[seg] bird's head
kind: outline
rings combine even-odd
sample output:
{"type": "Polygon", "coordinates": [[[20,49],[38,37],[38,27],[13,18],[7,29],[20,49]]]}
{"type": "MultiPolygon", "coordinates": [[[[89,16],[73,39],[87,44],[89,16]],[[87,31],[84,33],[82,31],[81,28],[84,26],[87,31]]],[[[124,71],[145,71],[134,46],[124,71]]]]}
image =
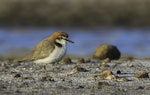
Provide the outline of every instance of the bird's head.
{"type": "Polygon", "coordinates": [[[73,41],[69,40],[69,37],[67,33],[63,32],[54,32],[56,33],[52,34],[53,35],[49,38],[57,44],[64,45],[68,44],[67,43],[67,42],[74,43],[73,41]]]}

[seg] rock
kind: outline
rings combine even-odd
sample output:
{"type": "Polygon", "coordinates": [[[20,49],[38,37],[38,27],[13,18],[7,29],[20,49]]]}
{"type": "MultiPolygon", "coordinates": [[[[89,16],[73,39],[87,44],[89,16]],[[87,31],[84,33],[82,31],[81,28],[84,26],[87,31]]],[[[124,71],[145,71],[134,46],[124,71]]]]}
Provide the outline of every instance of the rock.
{"type": "Polygon", "coordinates": [[[78,89],[82,89],[86,87],[84,85],[80,85],[76,88],[78,89]]]}
{"type": "Polygon", "coordinates": [[[118,69],[116,73],[118,74],[121,74],[121,71],[119,70],[118,69]]]}
{"type": "Polygon", "coordinates": [[[62,64],[71,64],[72,62],[71,58],[67,57],[68,58],[64,58],[61,63],[62,64]]]}
{"type": "Polygon", "coordinates": [[[125,82],[127,80],[124,78],[117,78],[116,81],[119,82],[125,82]]]}
{"type": "Polygon", "coordinates": [[[135,74],[134,77],[139,78],[149,78],[149,76],[147,72],[139,72],[135,74]]]}
{"type": "Polygon", "coordinates": [[[47,81],[51,81],[52,82],[56,81],[50,76],[46,76],[48,75],[44,76],[41,78],[41,80],[42,82],[47,81]]]}
{"type": "Polygon", "coordinates": [[[78,72],[88,72],[88,70],[84,68],[79,66],[75,66],[74,69],[78,72]]]}
{"type": "Polygon", "coordinates": [[[109,86],[109,83],[107,82],[98,82],[98,85],[101,86],[109,86]]]}
{"type": "Polygon", "coordinates": [[[77,62],[77,64],[81,64],[86,62],[85,61],[84,58],[79,58],[77,62]]]}
{"type": "Polygon", "coordinates": [[[116,78],[114,74],[109,70],[104,70],[100,73],[99,78],[102,79],[111,79],[109,80],[114,79],[116,78]]]}
{"type": "Polygon", "coordinates": [[[99,46],[96,50],[93,57],[94,58],[98,59],[103,60],[107,58],[109,58],[111,60],[116,60],[120,58],[121,54],[117,47],[112,45],[102,44],[104,45],[99,46]]]}
{"type": "Polygon", "coordinates": [[[103,62],[102,66],[105,67],[109,67],[108,63],[111,61],[109,58],[107,58],[103,60],[103,62]]]}
{"type": "Polygon", "coordinates": [[[137,90],[144,89],[146,87],[142,86],[140,86],[135,89],[137,90]]]}
{"type": "Polygon", "coordinates": [[[14,78],[18,78],[22,76],[21,73],[17,73],[14,77],[14,78]]]}
{"type": "Polygon", "coordinates": [[[96,84],[96,88],[101,89],[105,87],[105,86],[109,86],[111,85],[107,82],[99,82],[96,84]]]}
{"type": "Polygon", "coordinates": [[[107,63],[111,62],[110,58],[106,58],[102,61],[105,63],[107,63]]]}
{"type": "Polygon", "coordinates": [[[79,66],[75,66],[70,73],[69,71],[67,75],[72,75],[78,72],[88,72],[88,70],[84,68],[79,66]]]}

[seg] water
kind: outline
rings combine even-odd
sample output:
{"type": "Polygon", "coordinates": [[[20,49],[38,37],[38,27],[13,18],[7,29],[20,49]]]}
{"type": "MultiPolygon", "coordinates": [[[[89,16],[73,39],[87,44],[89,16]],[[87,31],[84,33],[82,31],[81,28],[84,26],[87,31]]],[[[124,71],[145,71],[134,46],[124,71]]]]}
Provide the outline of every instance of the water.
{"type": "MultiPolygon", "coordinates": [[[[149,57],[150,55],[150,36],[149,38],[150,33],[150,29],[128,29],[118,28],[114,28],[112,29],[63,29],[63,31],[65,31],[70,34],[70,39],[74,41],[76,43],[72,44],[69,44],[68,49],[68,54],[80,55],[81,56],[86,56],[90,54],[93,54],[95,50],[99,45],[104,44],[109,44],[116,45],[123,55],[131,55],[139,57],[149,57]]],[[[28,29],[10,28],[0,28],[0,55],[10,55],[22,53],[21,50],[22,48],[26,48],[31,49],[39,42],[43,39],[50,36],[54,31],[58,31],[60,29],[58,28],[32,28],[28,29]]]]}

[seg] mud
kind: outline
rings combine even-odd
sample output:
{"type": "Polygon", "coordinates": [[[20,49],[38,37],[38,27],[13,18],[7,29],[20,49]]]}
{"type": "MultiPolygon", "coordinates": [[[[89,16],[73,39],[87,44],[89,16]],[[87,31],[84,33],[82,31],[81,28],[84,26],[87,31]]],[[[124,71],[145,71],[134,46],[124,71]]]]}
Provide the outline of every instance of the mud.
{"type": "Polygon", "coordinates": [[[42,65],[35,64],[31,62],[23,63],[12,62],[7,60],[3,61],[0,62],[0,94],[5,95],[44,95],[48,94],[53,95],[149,95],[150,91],[150,78],[138,78],[134,77],[135,73],[140,72],[148,72],[148,73],[150,77],[150,60],[146,59],[133,59],[132,61],[126,60],[120,60],[112,61],[106,64],[105,66],[103,62],[97,62],[95,61],[78,64],[76,60],[75,61],[74,59],[72,64],[61,64],[47,65],[45,66],[46,68],[42,65]],[[114,74],[116,78],[110,79],[103,79],[99,78],[100,73],[104,70],[109,70],[114,74]],[[118,78],[122,79],[124,80],[119,81],[118,82],[118,78]]]}

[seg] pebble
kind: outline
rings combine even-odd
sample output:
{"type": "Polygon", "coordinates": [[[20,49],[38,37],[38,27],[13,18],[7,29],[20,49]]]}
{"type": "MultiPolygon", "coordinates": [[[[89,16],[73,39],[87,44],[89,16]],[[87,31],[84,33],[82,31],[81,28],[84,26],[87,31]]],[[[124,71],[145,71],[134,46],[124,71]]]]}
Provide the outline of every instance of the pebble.
{"type": "Polygon", "coordinates": [[[137,72],[139,73],[135,73],[134,77],[139,78],[149,78],[149,76],[147,72],[137,72]]]}
{"type": "Polygon", "coordinates": [[[14,78],[18,78],[22,76],[20,75],[22,74],[18,73],[14,76],[14,78]]]}
{"type": "Polygon", "coordinates": [[[115,79],[115,75],[109,70],[104,70],[100,73],[99,78],[102,79],[107,79],[112,80],[110,79],[115,79]]]}
{"type": "MultiPolygon", "coordinates": [[[[12,63],[9,63],[9,61],[1,62],[3,63],[0,67],[0,94],[7,94],[11,95],[17,93],[25,95],[25,94],[32,95],[32,94],[39,95],[43,94],[44,95],[48,94],[53,95],[59,94],[68,95],[72,94],[87,95],[107,95],[111,93],[116,94],[114,93],[118,91],[119,95],[124,95],[124,93],[126,93],[130,95],[148,95],[150,87],[149,82],[149,78],[145,78],[141,79],[134,78],[134,73],[149,71],[149,65],[146,65],[138,68],[137,63],[146,64],[150,62],[150,60],[146,61],[147,60],[140,60],[132,61],[132,63],[136,66],[132,67],[127,66],[128,62],[124,61],[116,60],[108,63],[109,67],[105,67],[103,71],[101,68],[102,67],[101,63],[89,63],[77,65],[77,64],[67,64],[61,65],[63,64],[57,64],[50,66],[46,65],[47,69],[45,70],[42,69],[43,66],[39,66],[38,64],[26,63],[22,63],[18,66],[12,66],[12,63]],[[122,63],[120,66],[120,64],[114,68],[111,67],[116,63],[122,63]],[[10,68],[6,68],[7,65],[10,68]],[[120,88],[120,92],[118,89],[116,88],[120,88]],[[117,74],[117,76],[114,75],[117,74]],[[132,81],[127,81],[130,80],[132,81]],[[14,92],[16,93],[11,93],[14,92]]],[[[75,63],[78,60],[74,60],[75,63]]]]}
{"type": "Polygon", "coordinates": [[[68,58],[64,58],[61,62],[61,64],[71,64],[72,62],[71,58],[67,57],[68,58]]]}
{"type": "Polygon", "coordinates": [[[77,64],[81,64],[86,62],[85,61],[84,58],[79,58],[77,62],[77,64]]]}

